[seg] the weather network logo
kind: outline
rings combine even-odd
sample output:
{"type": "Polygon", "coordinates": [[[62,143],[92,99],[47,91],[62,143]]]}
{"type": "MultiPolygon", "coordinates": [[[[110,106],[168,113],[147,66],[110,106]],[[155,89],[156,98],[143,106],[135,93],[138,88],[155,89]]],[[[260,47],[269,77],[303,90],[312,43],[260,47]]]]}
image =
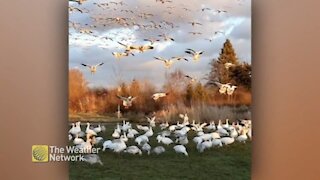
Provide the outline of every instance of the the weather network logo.
{"type": "Polygon", "coordinates": [[[48,145],[33,145],[32,148],[32,162],[48,162],[48,160],[49,150],[48,145]]]}

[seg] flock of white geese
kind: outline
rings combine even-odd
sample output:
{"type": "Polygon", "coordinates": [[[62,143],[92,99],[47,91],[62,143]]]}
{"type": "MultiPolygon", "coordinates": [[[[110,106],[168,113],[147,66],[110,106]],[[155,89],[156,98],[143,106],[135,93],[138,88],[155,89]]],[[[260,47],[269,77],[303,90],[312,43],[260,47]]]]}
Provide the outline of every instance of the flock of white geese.
{"type": "Polygon", "coordinates": [[[88,163],[93,164],[98,163],[103,164],[100,158],[97,154],[90,154],[92,147],[101,147],[103,152],[108,150],[109,151],[117,153],[125,153],[141,155],[144,153],[148,155],[151,153],[158,155],[164,153],[172,148],[174,144],[173,149],[176,153],[188,156],[188,144],[195,143],[197,151],[200,153],[213,148],[218,148],[229,145],[236,142],[243,143],[252,139],[252,127],[251,120],[241,120],[230,123],[227,118],[224,123],[220,120],[219,120],[217,125],[213,120],[209,123],[197,123],[193,120],[190,124],[188,114],[178,114],[182,121],[182,123],[170,124],[167,121],[160,124],[156,124],[156,117],[146,117],[148,121],[147,125],[136,124],[135,127],[129,122],[123,121],[122,123],[118,123],[112,132],[109,132],[114,139],[105,139],[98,135],[107,130],[104,126],[99,125],[94,128],[88,121],[85,131],[82,131],[81,124],[80,122],[72,123],[72,127],[69,131],[69,139],[75,147],[86,152],[85,159],[88,163]],[[156,138],[158,144],[153,148],[149,143],[151,138],[156,138]],[[157,133],[153,132],[156,127],[162,129],[157,133]],[[194,130],[194,136],[187,134],[194,130]],[[135,144],[130,146],[126,144],[135,144]]]}

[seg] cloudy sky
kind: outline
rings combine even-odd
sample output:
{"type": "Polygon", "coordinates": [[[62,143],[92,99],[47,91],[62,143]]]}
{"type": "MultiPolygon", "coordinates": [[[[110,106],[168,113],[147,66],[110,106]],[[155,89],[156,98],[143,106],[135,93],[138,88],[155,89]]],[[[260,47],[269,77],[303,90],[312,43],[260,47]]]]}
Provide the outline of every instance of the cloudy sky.
{"type": "Polygon", "coordinates": [[[173,0],[169,2],[162,3],[155,0],[123,0],[124,5],[119,4],[120,0],[89,0],[80,5],[74,2],[69,2],[70,7],[80,8],[83,12],[73,11],[69,13],[69,69],[77,68],[81,70],[91,87],[115,87],[119,81],[129,82],[135,79],[148,80],[160,88],[163,84],[165,79],[165,74],[175,70],[180,69],[187,74],[200,79],[204,77],[210,70],[209,64],[213,58],[217,58],[221,48],[227,37],[230,39],[240,61],[251,62],[251,0],[173,0]],[[119,41],[125,44],[139,45],[150,44],[142,39],[151,38],[160,39],[161,41],[154,44],[155,49],[142,53],[135,53],[135,56],[130,56],[117,60],[112,56],[112,52],[124,52],[124,47],[116,43],[119,41]],[[188,48],[196,50],[203,50],[204,52],[199,62],[193,62],[190,57],[188,61],[176,61],[170,69],[166,69],[161,61],[157,61],[153,57],[159,57],[170,58],[174,56],[183,56],[188,57],[189,55],[183,52],[188,48]],[[88,69],[80,64],[96,64],[104,61],[105,64],[99,68],[96,74],[92,75],[88,69]],[[113,17],[129,18],[125,21],[128,25],[121,24],[106,18],[115,18],[113,17]],[[145,29],[137,25],[152,25],[152,22],[159,25],[160,23],[162,28],[149,28],[145,29]],[[157,36],[161,34],[166,34],[175,39],[175,41],[165,41],[157,36]],[[90,34],[80,33],[81,29],[89,29],[93,32],[90,34]],[[144,18],[138,16],[144,13],[148,13],[154,15],[144,18]],[[188,22],[193,21],[203,24],[193,26],[188,22]],[[165,25],[164,21],[175,24],[173,28],[169,25],[165,25]],[[188,32],[201,32],[201,35],[193,35],[188,32]],[[219,33],[215,35],[215,31],[223,31],[225,35],[219,33]],[[217,10],[224,10],[228,13],[218,13],[217,10]],[[103,38],[108,37],[113,38],[113,41],[103,38]],[[202,12],[201,8],[209,8],[212,10],[207,9],[202,12]],[[71,26],[72,23],[76,23],[75,27],[71,26]],[[213,39],[212,42],[204,39],[213,39]],[[99,8],[97,4],[101,4],[99,8]]]}

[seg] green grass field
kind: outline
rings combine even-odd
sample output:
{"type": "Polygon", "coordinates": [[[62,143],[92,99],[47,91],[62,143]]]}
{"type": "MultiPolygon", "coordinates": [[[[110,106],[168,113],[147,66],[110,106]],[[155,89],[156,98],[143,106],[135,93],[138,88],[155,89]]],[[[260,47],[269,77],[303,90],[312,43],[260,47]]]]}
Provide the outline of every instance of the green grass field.
{"type": "MultiPolygon", "coordinates": [[[[70,179],[79,180],[83,179],[86,180],[112,179],[135,180],[150,180],[165,179],[169,180],[174,179],[193,179],[197,180],[208,179],[225,179],[229,180],[246,179],[250,179],[251,169],[251,142],[243,143],[236,142],[229,146],[225,146],[221,148],[214,148],[207,150],[203,153],[199,153],[196,149],[196,144],[191,140],[194,136],[194,131],[188,133],[189,138],[189,142],[186,147],[189,154],[189,158],[181,154],[176,154],[173,149],[173,145],[167,146],[163,145],[166,149],[165,153],[158,155],[152,154],[148,155],[144,152],[142,156],[122,153],[118,154],[106,150],[105,152],[100,151],[99,155],[104,165],[102,166],[98,164],[93,165],[83,162],[70,162],[70,179]]],[[[111,135],[116,124],[106,124],[107,131],[99,135],[106,139],[112,139],[111,135]]],[[[155,133],[160,132],[158,128],[154,128],[154,136],[150,140],[149,144],[153,147],[158,146],[155,133]]],[[[126,146],[133,145],[137,145],[130,139],[126,146]]]]}

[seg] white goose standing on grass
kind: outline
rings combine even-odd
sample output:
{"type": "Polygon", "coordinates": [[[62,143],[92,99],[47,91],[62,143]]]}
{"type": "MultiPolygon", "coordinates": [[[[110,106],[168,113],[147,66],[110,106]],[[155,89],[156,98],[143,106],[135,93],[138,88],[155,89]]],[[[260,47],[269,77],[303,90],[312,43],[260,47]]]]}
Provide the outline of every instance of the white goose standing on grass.
{"type": "Polygon", "coordinates": [[[166,122],[164,123],[163,123],[159,125],[161,129],[161,130],[165,129],[170,125],[168,124],[170,123],[166,122]]]}
{"type": "Polygon", "coordinates": [[[197,144],[201,143],[203,140],[201,137],[197,136],[196,135],[193,139],[193,142],[197,144]]]}
{"type": "Polygon", "coordinates": [[[153,136],[153,130],[151,126],[150,126],[148,130],[149,131],[146,131],[144,135],[148,137],[149,137],[153,136]]]}
{"type": "Polygon", "coordinates": [[[89,135],[87,134],[96,136],[97,134],[94,130],[90,129],[90,124],[91,123],[87,122],[86,134],[89,135]]]}
{"type": "Polygon", "coordinates": [[[77,134],[73,141],[74,144],[77,145],[84,143],[84,140],[83,139],[78,137],[78,134],[77,134]]]}
{"type": "Polygon", "coordinates": [[[101,127],[101,131],[104,132],[106,131],[106,128],[103,124],[101,127]]]}
{"type": "Polygon", "coordinates": [[[100,123],[97,128],[96,126],[93,130],[94,131],[97,133],[100,133],[102,130],[100,123]]]}
{"type": "Polygon", "coordinates": [[[69,131],[70,134],[76,135],[77,133],[75,131],[75,125],[76,124],[72,123],[72,126],[70,130],[69,131]]]}
{"type": "Polygon", "coordinates": [[[154,116],[150,118],[148,117],[146,117],[148,122],[150,123],[148,124],[152,127],[155,127],[156,125],[155,121],[156,117],[154,116]]]}
{"type": "Polygon", "coordinates": [[[145,134],[141,135],[136,138],[135,137],[135,142],[139,145],[143,144],[144,143],[148,143],[149,142],[149,138],[145,135],[143,135],[145,134]]]}
{"type": "Polygon", "coordinates": [[[94,138],[95,140],[94,144],[98,144],[102,143],[103,139],[102,137],[96,137],[94,138]]]}
{"type": "Polygon", "coordinates": [[[185,146],[183,145],[177,145],[172,148],[174,149],[176,153],[181,153],[185,155],[186,156],[188,156],[188,153],[185,146]]]}
{"type": "Polygon", "coordinates": [[[114,129],[114,131],[112,135],[112,137],[117,138],[121,137],[120,136],[121,130],[119,125],[117,122],[117,127],[118,128],[114,129]]]}
{"type": "Polygon", "coordinates": [[[104,141],[104,142],[102,146],[102,148],[103,146],[102,151],[105,151],[105,149],[113,149],[113,142],[111,140],[108,140],[104,141]]]}
{"type": "Polygon", "coordinates": [[[217,147],[215,146],[222,147],[223,146],[221,140],[222,139],[213,139],[212,142],[212,147],[217,147]]]}
{"type": "Polygon", "coordinates": [[[83,156],[84,160],[84,161],[90,164],[94,164],[99,163],[97,164],[103,165],[103,164],[100,158],[97,154],[87,154],[83,156]]]}
{"type": "Polygon", "coordinates": [[[202,141],[204,142],[198,144],[197,146],[197,150],[201,153],[204,152],[205,149],[210,149],[212,146],[212,141],[210,140],[206,141],[202,141]]]}
{"type": "Polygon", "coordinates": [[[103,62],[95,65],[82,64],[84,63],[80,64],[82,65],[89,68],[91,73],[92,74],[96,73],[97,69],[98,66],[102,66],[104,63],[103,62]]]}
{"type": "Polygon", "coordinates": [[[91,141],[93,141],[89,138],[88,137],[86,141],[81,143],[81,144],[76,145],[76,148],[78,148],[83,151],[87,153],[91,152],[92,146],[91,141]]]}
{"type": "Polygon", "coordinates": [[[228,145],[234,143],[235,139],[231,137],[224,137],[220,139],[222,143],[223,144],[228,145]]]}
{"type": "Polygon", "coordinates": [[[167,130],[157,133],[164,137],[169,137],[171,134],[172,133],[168,130],[167,130]]]}
{"type": "Polygon", "coordinates": [[[134,129],[130,128],[129,130],[128,128],[128,132],[127,137],[130,138],[134,138],[135,135],[139,134],[138,131],[137,131],[134,129]]]}
{"type": "Polygon", "coordinates": [[[154,148],[153,151],[154,153],[158,155],[165,152],[165,148],[162,146],[158,146],[154,148]]]}
{"type": "Polygon", "coordinates": [[[192,49],[189,48],[184,52],[190,54],[193,56],[193,60],[196,61],[197,61],[201,58],[199,57],[205,52],[203,51],[196,51],[192,49]]]}
{"type": "Polygon", "coordinates": [[[146,131],[150,130],[149,129],[149,127],[147,126],[143,126],[138,124],[136,125],[137,129],[147,132],[146,131]]]}
{"type": "Polygon", "coordinates": [[[81,136],[80,133],[81,133],[81,129],[80,124],[81,124],[79,121],[75,123],[75,126],[70,129],[69,132],[70,133],[75,136],[75,135],[79,135],[79,138],[81,136]]]}
{"type": "Polygon", "coordinates": [[[191,123],[192,127],[191,129],[197,132],[202,132],[204,127],[208,124],[206,123],[199,124],[201,123],[197,124],[193,123],[192,125],[191,123]]]}
{"type": "Polygon", "coordinates": [[[238,132],[237,131],[233,126],[230,130],[230,137],[235,138],[238,136],[238,132]]]}
{"type": "Polygon", "coordinates": [[[160,136],[162,135],[158,135],[157,138],[159,144],[160,142],[166,145],[169,145],[173,143],[173,140],[169,139],[171,138],[160,136]]]}
{"type": "Polygon", "coordinates": [[[223,128],[229,130],[230,125],[229,124],[229,119],[226,119],[226,123],[222,125],[223,128]]]}
{"type": "Polygon", "coordinates": [[[122,137],[121,135],[120,139],[117,139],[117,141],[113,142],[113,151],[117,153],[119,153],[127,148],[125,141],[125,137],[122,137]]]}
{"type": "Polygon", "coordinates": [[[123,125],[121,126],[121,130],[125,132],[129,131],[127,130],[130,129],[132,127],[130,123],[131,122],[125,122],[127,121],[123,120],[123,125]]]}
{"type": "Polygon", "coordinates": [[[222,127],[222,124],[220,119],[219,122],[217,126],[217,131],[215,131],[221,135],[219,136],[229,136],[229,132],[225,129],[222,127]]]}
{"type": "Polygon", "coordinates": [[[137,154],[142,155],[142,151],[136,146],[130,146],[128,147],[123,151],[130,154],[137,154]]]}
{"type": "Polygon", "coordinates": [[[241,135],[240,135],[235,139],[239,142],[241,142],[245,143],[248,138],[247,134],[248,130],[247,128],[244,128],[241,133],[241,135]]]}
{"type": "Polygon", "coordinates": [[[211,121],[208,126],[207,126],[204,128],[211,131],[215,131],[216,129],[216,127],[214,121],[211,121]]]}
{"type": "Polygon", "coordinates": [[[148,156],[150,154],[151,148],[151,146],[147,143],[145,143],[143,144],[141,149],[146,152],[147,152],[148,156]]]}
{"type": "Polygon", "coordinates": [[[182,136],[181,136],[176,139],[176,143],[178,143],[182,145],[187,145],[189,143],[188,136],[186,135],[182,136]]]}

